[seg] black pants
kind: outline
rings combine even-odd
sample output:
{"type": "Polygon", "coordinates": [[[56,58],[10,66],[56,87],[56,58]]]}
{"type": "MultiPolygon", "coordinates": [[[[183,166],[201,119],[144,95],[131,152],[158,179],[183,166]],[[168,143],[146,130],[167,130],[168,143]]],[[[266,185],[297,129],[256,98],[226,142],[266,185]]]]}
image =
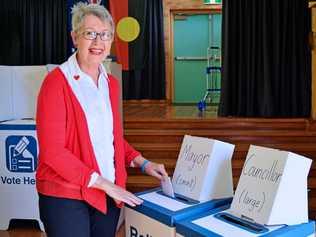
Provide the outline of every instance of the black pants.
{"type": "Polygon", "coordinates": [[[44,225],[48,237],[115,237],[116,228],[120,212],[120,209],[116,207],[112,198],[107,197],[107,214],[105,215],[88,204],[86,202],[78,200],[63,198],[52,197],[39,194],[39,203],[40,217],[44,225]]]}

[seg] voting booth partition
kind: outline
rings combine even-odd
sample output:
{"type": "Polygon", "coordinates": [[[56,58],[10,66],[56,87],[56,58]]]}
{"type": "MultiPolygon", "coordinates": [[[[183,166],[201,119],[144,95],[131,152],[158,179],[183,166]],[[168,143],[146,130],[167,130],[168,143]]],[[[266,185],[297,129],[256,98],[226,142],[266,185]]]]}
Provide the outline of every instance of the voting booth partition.
{"type": "Polygon", "coordinates": [[[135,207],[125,206],[125,224],[126,236],[132,237],[147,236],[153,237],[156,236],[173,237],[176,235],[175,222],[185,219],[193,215],[207,211],[230,203],[232,199],[233,193],[231,166],[231,159],[234,149],[234,145],[211,139],[191,136],[186,135],[183,140],[172,181],[172,185],[174,189],[175,193],[174,197],[164,194],[160,188],[149,190],[136,195],[145,201],[142,205],[135,207]]]}
{"type": "Polygon", "coordinates": [[[9,120],[21,119],[26,118],[35,118],[37,96],[41,85],[48,71],[47,66],[43,66],[0,66],[0,76],[1,80],[0,95],[0,121],[9,120]]]}
{"type": "Polygon", "coordinates": [[[311,164],[311,160],[302,156],[289,152],[280,150],[256,146],[251,145],[249,149],[233,200],[230,206],[222,207],[216,210],[211,210],[202,214],[191,217],[183,221],[177,221],[176,226],[177,236],[242,236],[246,237],[255,236],[314,236],[315,228],[315,222],[308,220],[307,199],[307,177],[311,164]]]}
{"type": "Polygon", "coordinates": [[[28,219],[37,220],[40,226],[41,230],[45,230],[41,221],[40,222],[38,207],[38,197],[35,186],[35,173],[37,166],[38,147],[34,120],[14,120],[0,123],[0,179],[1,177],[0,186],[1,193],[0,198],[0,230],[7,230],[11,219],[28,219]]]}
{"type": "Polygon", "coordinates": [[[0,66],[1,87],[0,88],[0,127],[0,188],[1,192],[0,199],[0,229],[5,230],[9,227],[10,220],[15,219],[33,219],[38,221],[41,229],[44,230],[43,226],[39,218],[38,203],[38,197],[35,185],[35,173],[37,166],[38,145],[37,142],[34,117],[35,117],[37,96],[41,85],[48,71],[48,67],[45,65],[41,66],[0,66]]]}

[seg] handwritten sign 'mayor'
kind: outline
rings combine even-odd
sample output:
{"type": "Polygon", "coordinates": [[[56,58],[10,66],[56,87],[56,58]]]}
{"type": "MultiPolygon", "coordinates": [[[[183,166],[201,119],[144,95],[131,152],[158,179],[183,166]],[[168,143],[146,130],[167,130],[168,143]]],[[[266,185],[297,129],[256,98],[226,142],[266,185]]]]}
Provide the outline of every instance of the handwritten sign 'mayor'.
{"type": "Polygon", "coordinates": [[[244,165],[230,210],[235,215],[251,219],[257,223],[269,225],[282,224],[298,224],[308,221],[307,214],[307,189],[306,185],[308,172],[311,164],[311,160],[293,153],[279,150],[255,146],[251,145],[244,165]]]}
{"type": "Polygon", "coordinates": [[[219,198],[231,197],[233,195],[233,191],[231,165],[231,159],[234,149],[234,145],[211,139],[186,135],[185,135],[178,158],[172,181],[175,193],[200,201],[209,200],[219,198]]]}

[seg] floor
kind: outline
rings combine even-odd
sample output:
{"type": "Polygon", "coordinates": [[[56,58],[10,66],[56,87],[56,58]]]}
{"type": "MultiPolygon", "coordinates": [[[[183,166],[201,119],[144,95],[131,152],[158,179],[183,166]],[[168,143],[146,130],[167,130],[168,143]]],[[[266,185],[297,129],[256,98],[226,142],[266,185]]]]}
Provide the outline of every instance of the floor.
{"type": "Polygon", "coordinates": [[[139,119],[140,121],[145,120],[157,119],[159,120],[168,119],[172,119],[181,121],[181,119],[204,119],[217,118],[217,106],[212,105],[208,105],[205,110],[201,112],[196,105],[167,105],[163,103],[160,104],[146,103],[141,104],[137,103],[125,103],[123,106],[124,116],[124,120],[132,120],[139,119]]]}
{"type": "MultiPolygon", "coordinates": [[[[33,225],[35,224],[31,223],[33,224],[28,223],[24,223],[22,224],[16,225],[9,229],[9,231],[1,231],[0,229],[0,237],[47,237],[45,233],[39,230],[39,228],[33,225]]],[[[122,225],[120,229],[118,231],[115,237],[124,237],[125,235],[124,225],[122,225]]]]}

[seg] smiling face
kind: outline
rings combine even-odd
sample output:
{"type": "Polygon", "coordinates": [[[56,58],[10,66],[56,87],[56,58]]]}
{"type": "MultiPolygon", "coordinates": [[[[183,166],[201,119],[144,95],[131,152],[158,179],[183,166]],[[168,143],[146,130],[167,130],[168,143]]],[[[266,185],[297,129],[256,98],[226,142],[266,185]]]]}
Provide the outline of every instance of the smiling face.
{"type": "Polygon", "coordinates": [[[112,32],[111,26],[108,22],[104,22],[97,17],[93,15],[87,15],[84,19],[81,27],[78,32],[71,32],[72,39],[74,44],[77,49],[77,58],[79,65],[85,67],[89,67],[93,66],[98,67],[99,65],[110,53],[111,46],[113,39],[107,40],[101,40],[99,33],[95,40],[87,39],[87,33],[85,37],[83,32],[98,32],[96,33],[105,32],[112,32]]]}

